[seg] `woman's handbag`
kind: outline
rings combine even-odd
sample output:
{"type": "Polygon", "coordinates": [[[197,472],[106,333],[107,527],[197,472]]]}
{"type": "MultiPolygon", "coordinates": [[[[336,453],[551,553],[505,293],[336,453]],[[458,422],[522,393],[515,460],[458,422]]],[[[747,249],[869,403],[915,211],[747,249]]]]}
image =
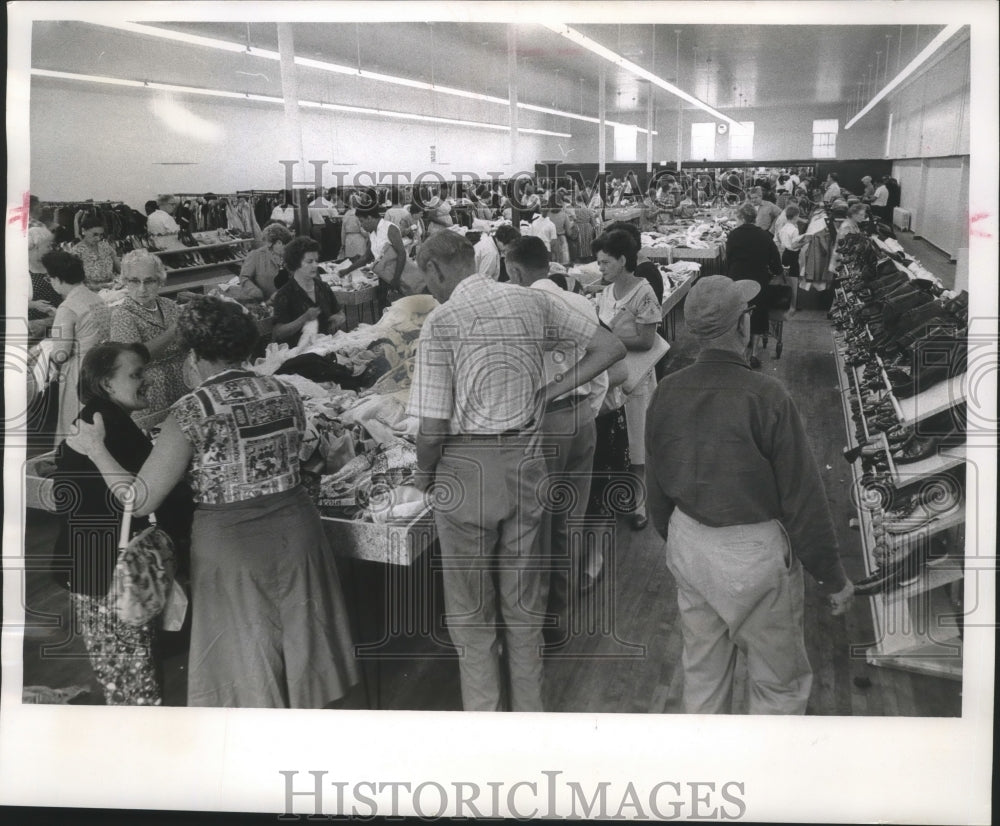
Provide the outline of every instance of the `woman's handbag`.
{"type": "Polygon", "coordinates": [[[133,538],[129,538],[134,507],[134,491],[130,491],[126,500],[119,543],[119,553],[112,577],[109,600],[121,622],[134,626],[145,626],[164,610],[173,587],[176,564],[173,543],[168,534],[157,526],[151,525],[133,538]]]}
{"type": "Polygon", "coordinates": [[[763,301],[770,312],[787,312],[791,307],[793,291],[786,275],[774,276],[764,290],[763,301]]]}

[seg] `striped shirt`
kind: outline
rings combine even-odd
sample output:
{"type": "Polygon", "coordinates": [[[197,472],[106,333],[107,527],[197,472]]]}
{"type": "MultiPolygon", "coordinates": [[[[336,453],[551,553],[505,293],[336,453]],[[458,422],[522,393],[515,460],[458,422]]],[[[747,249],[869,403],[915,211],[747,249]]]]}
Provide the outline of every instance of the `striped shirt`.
{"type": "MultiPolygon", "coordinates": [[[[508,431],[536,430],[540,421],[539,392],[545,385],[544,352],[574,346],[586,348],[598,328],[597,320],[575,312],[543,292],[493,280],[476,273],[460,282],[446,303],[435,309],[428,317],[421,331],[408,411],[415,416],[448,420],[452,434],[500,434],[508,431]]],[[[572,371],[567,369],[567,391],[573,385],[572,371]]]]}

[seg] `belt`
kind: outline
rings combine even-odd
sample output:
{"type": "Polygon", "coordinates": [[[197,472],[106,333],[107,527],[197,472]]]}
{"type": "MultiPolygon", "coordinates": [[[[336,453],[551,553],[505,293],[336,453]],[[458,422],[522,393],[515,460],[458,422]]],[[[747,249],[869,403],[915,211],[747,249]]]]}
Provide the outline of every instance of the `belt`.
{"type": "Polygon", "coordinates": [[[549,403],[545,409],[545,414],[555,412],[572,407],[586,399],[588,396],[581,394],[573,394],[575,395],[557,399],[549,403]]]}
{"type": "Polygon", "coordinates": [[[519,437],[530,437],[536,434],[536,430],[518,429],[512,429],[500,433],[486,434],[455,434],[448,436],[448,440],[452,442],[465,443],[485,443],[502,444],[519,437]]]}

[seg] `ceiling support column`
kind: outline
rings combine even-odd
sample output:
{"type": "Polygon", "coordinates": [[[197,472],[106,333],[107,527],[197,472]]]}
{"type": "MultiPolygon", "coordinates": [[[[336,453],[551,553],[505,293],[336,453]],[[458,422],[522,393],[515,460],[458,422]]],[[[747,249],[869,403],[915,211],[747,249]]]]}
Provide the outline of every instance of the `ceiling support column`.
{"type": "Polygon", "coordinates": [[[510,130],[509,139],[509,162],[512,167],[517,163],[519,142],[518,123],[519,110],[518,105],[517,39],[517,33],[515,24],[509,24],[507,30],[508,81],[509,91],[509,126],[510,130]]]}
{"type": "MultiPolygon", "coordinates": [[[[294,39],[291,23],[276,23],[277,28],[282,92],[284,103],[284,122],[286,137],[286,151],[291,158],[297,162],[294,168],[306,174],[302,134],[301,117],[297,84],[297,72],[295,62],[294,39]]],[[[299,225],[309,232],[308,200],[305,196],[294,201],[296,208],[299,225]]]]}

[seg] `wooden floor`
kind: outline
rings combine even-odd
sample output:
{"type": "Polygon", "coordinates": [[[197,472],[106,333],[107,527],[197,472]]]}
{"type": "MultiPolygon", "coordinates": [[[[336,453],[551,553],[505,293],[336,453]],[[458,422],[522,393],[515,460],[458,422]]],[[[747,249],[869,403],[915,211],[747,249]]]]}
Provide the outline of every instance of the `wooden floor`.
{"type": "MultiPolygon", "coordinates": [[[[619,525],[611,570],[597,590],[577,606],[581,626],[562,647],[547,652],[545,664],[545,698],[548,711],[662,713],[678,712],[681,643],[673,581],[665,566],[663,543],[651,528],[635,534],[624,522],[619,525]]],[[[396,629],[364,659],[367,681],[340,706],[422,710],[457,710],[461,707],[456,660],[445,629],[430,619],[442,614],[440,578],[431,559],[410,570],[387,570],[375,563],[341,563],[342,578],[355,606],[354,619],[364,641],[380,639],[379,625],[396,629]],[[393,610],[382,614],[384,592],[393,610]]],[[[807,577],[806,643],[815,674],[808,713],[816,715],[954,716],[961,715],[961,683],[868,665],[861,652],[874,641],[868,600],[858,599],[848,617],[832,618],[807,577]]],[[[825,481],[848,573],[853,578],[864,576],[857,534],[847,526],[854,513],[849,494],[849,468],[841,455],[845,438],[829,324],[823,311],[800,311],[785,324],[783,356],[775,360],[773,340],[762,369],[784,381],[794,394],[825,481]]],[[[66,595],[53,582],[44,566],[56,533],[53,516],[30,511],[27,524],[26,603],[29,609],[24,647],[25,685],[44,685],[55,688],[83,684],[89,690],[75,702],[103,702],[80,642],[68,634],[66,595]]],[[[164,696],[168,705],[185,705],[185,643],[183,633],[164,635],[164,696]]],[[[681,321],[668,361],[669,371],[692,362],[696,350],[681,321]]],[[[738,690],[737,711],[745,709],[745,695],[738,690]]]]}

